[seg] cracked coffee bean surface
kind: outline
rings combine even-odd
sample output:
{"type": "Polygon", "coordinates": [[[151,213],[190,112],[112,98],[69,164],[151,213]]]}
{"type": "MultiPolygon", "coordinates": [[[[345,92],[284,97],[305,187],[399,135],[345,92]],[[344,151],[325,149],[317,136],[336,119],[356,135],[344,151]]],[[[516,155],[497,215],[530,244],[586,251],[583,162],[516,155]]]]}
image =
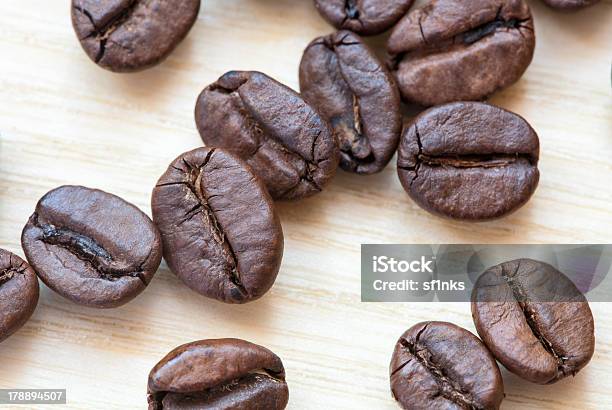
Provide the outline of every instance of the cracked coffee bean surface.
{"type": "Polygon", "coordinates": [[[200,8],[200,0],[72,0],[72,20],[74,29],[83,48],[87,54],[95,63],[104,68],[116,72],[129,72],[142,70],[158,64],[167,57],[186,36],[195,22],[200,8]]]}
{"type": "Polygon", "coordinates": [[[165,258],[171,270],[189,287],[203,295],[228,303],[245,303],[259,298],[271,288],[279,271],[283,253],[283,234],[279,219],[274,209],[273,202],[260,179],[254,174],[249,166],[233,154],[218,148],[200,148],[181,155],[171,164],[154,189],[152,200],[153,217],[162,234],[165,258]]]}
{"type": "Polygon", "coordinates": [[[415,0],[315,0],[315,6],[323,18],[338,29],[348,30],[363,35],[374,35],[382,33],[393,26],[410,8],[415,0]]]}
{"type": "Polygon", "coordinates": [[[432,106],[454,101],[480,100],[516,82],[526,70],[532,59],[535,46],[535,37],[532,17],[528,6],[524,0],[433,0],[426,5],[407,14],[395,27],[387,43],[387,49],[390,55],[390,65],[396,77],[402,96],[405,100],[425,106],[432,106]]]}
{"type": "Polygon", "coordinates": [[[472,102],[459,102],[432,108],[417,116],[403,134],[398,152],[398,174],[403,187],[412,199],[423,208],[439,216],[468,221],[479,221],[500,218],[518,209],[528,201],[536,189],[539,181],[538,161],[539,157],[539,139],[535,132],[525,120],[516,114],[488,104],[472,102]]]}
{"type": "Polygon", "coordinates": [[[477,281],[472,294],[472,314],[477,331],[496,359],[512,372],[529,381],[540,384],[550,384],[569,376],[573,376],[587,364],[593,356],[595,343],[593,316],[586,299],[569,278],[549,264],[529,259],[523,259],[506,262],[493,267],[484,272],[477,281]]]}
{"type": "Polygon", "coordinates": [[[320,116],[299,94],[262,73],[233,71],[227,73],[201,93],[198,99],[195,113],[197,126],[205,145],[224,148],[233,152],[248,163],[263,181],[273,198],[279,200],[296,200],[311,196],[321,191],[335,174],[339,161],[339,151],[337,143],[328,124],[320,116]]]}
{"type": "Polygon", "coordinates": [[[287,406],[289,393],[285,377],[285,372],[281,359],[268,349],[239,339],[217,339],[199,341],[183,345],[173,350],[150,371],[148,382],[148,401],[150,410],[192,410],[196,409],[237,410],[241,409],[282,410],[287,406]]]}
{"type": "Polygon", "coordinates": [[[399,93],[390,73],[357,35],[347,31],[341,31],[328,36],[315,39],[305,50],[300,66],[300,86],[302,95],[331,125],[340,146],[341,166],[344,170],[361,174],[371,174],[379,172],[388,164],[396,150],[402,128],[399,93]]]}
{"type": "Polygon", "coordinates": [[[18,330],[26,323],[33,313],[37,305],[39,297],[39,285],[37,277],[31,266],[18,256],[4,249],[0,249],[0,342],[6,339],[18,330]]]}
{"type": "Polygon", "coordinates": [[[116,196],[99,190],[78,186],[63,186],[48,192],[38,203],[35,211],[22,231],[22,245],[27,259],[43,282],[56,292],[78,304],[100,308],[111,308],[125,304],[142,292],[150,282],[161,262],[162,250],[160,234],[149,218],[135,206],[116,196]]]}
{"type": "Polygon", "coordinates": [[[478,338],[467,330],[447,322],[423,322],[414,326],[404,333],[396,344],[390,366],[390,381],[393,396],[404,409],[420,410],[445,409],[460,409],[481,410],[498,409],[504,397],[503,381],[498,367],[492,355],[478,338]]]}
{"type": "Polygon", "coordinates": [[[544,3],[552,8],[569,11],[573,11],[581,9],[595,4],[599,2],[599,0],[543,0],[544,3]]]}

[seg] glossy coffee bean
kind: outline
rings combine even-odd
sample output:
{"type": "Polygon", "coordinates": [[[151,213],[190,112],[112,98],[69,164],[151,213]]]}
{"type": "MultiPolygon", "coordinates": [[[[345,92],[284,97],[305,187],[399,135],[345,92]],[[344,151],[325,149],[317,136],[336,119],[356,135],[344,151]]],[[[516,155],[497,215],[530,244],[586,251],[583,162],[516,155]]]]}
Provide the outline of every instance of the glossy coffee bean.
{"type": "Polygon", "coordinates": [[[363,35],[374,35],[382,33],[393,26],[410,8],[415,0],[314,0],[315,6],[323,18],[338,29],[348,30],[363,35]]]}
{"type": "Polygon", "coordinates": [[[526,259],[521,259],[500,264],[489,269],[479,277],[472,294],[472,313],[478,333],[498,361],[512,372],[525,379],[538,384],[550,384],[570,375],[574,375],[588,363],[593,355],[595,342],[593,317],[586,299],[569,278],[550,265],[542,262],[526,259]]]}
{"type": "Polygon", "coordinates": [[[241,409],[282,410],[287,406],[289,393],[285,377],[285,371],[280,358],[266,348],[238,339],[219,339],[199,341],[183,345],[173,350],[150,371],[148,382],[148,401],[150,410],[183,410],[204,409],[227,410],[241,409]]]}
{"type": "Polygon", "coordinates": [[[487,220],[502,217],[518,209],[528,201],[538,185],[539,173],[537,166],[539,157],[539,140],[534,130],[520,116],[488,104],[471,102],[461,102],[435,107],[417,116],[402,136],[398,153],[398,174],[403,187],[413,200],[423,208],[437,215],[460,220],[475,221],[487,220]]]}
{"type": "Polygon", "coordinates": [[[305,102],[299,94],[262,73],[233,71],[227,73],[200,94],[196,107],[196,123],[201,136],[207,146],[221,147],[233,152],[248,163],[263,181],[274,199],[295,200],[311,196],[321,191],[335,174],[339,161],[339,151],[337,143],[328,125],[310,105],[305,102]]]}
{"type": "Polygon", "coordinates": [[[524,0],[432,0],[422,7],[407,14],[395,27],[388,41],[387,49],[391,57],[391,67],[395,73],[403,99],[425,106],[431,106],[453,101],[470,100],[480,100],[516,82],[522,75],[532,60],[535,44],[533,22],[529,8],[524,0]]]}
{"type": "Polygon", "coordinates": [[[143,291],[152,279],[161,261],[162,251],[160,234],[148,216],[133,205],[116,196],[99,190],[76,186],[63,186],[49,192],[39,201],[22,234],[22,245],[27,259],[43,282],[56,292],[78,304],[100,308],[111,308],[125,304],[143,291]]]}
{"type": "Polygon", "coordinates": [[[39,286],[37,277],[30,265],[16,255],[3,249],[0,249],[0,342],[6,339],[18,330],[26,323],[33,313],[37,305],[39,297],[39,286]]]}
{"type": "Polygon", "coordinates": [[[72,0],[72,22],[78,38],[87,55],[97,64],[106,69],[117,72],[128,72],[142,70],[157,64],[164,60],[186,36],[195,22],[200,8],[200,0],[176,0],[172,1],[156,0],[72,0]]]}
{"type": "Polygon", "coordinates": [[[203,295],[228,303],[245,303],[259,298],[271,288],[279,271],[283,252],[283,236],[282,229],[271,198],[260,179],[256,177],[250,167],[236,156],[218,148],[200,148],[180,155],[169,167],[153,191],[152,201],[153,217],[162,234],[165,260],[172,271],[188,286],[203,295]]]}
{"type": "Polygon", "coordinates": [[[300,67],[300,85],[302,94],[331,125],[340,145],[341,166],[344,170],[361,174],[370,174],[380,172],[388,163],[396,150],[401,132],[402,124],[399,93],[391,75],[372,52],[357,35],[347,31],[341,31],[328,36],[315,39],[305,50],[300,67]]]}
{"type": "Polygon", "coordinates": [[[599,0],[543,0],[544,3],[552,8],[569,11],[575,11],[595,4],[599,2],[599,0]]]}
{"type": "Polygon", "coordinates": [[[503,383],[499,369],[492,355],[478,338],[468,331],[450,323],[442,322],[423,322],[414,326],[404,333],[397,343],[391,360],[390,371],[391,388],[393,396],[404,409],[418,410],[445,409],[498,409],[504,397],[503,383]]]}

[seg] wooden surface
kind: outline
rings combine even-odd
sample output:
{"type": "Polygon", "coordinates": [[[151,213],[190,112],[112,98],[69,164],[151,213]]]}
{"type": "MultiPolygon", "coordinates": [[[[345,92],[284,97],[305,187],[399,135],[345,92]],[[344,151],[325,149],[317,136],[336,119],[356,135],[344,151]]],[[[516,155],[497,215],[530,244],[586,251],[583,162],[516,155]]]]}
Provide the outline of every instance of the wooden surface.
{"type": "MultiPolygon", "coordinates": [[[[598,6],[574,15],[559,14],[532,0],[538,43],[534,62],[520,83],[496,95],[491,101],[524,116],[540,134],[542,146],[541,184],[533,200],[521,211],[501,221],[475,225],[440,220],[419,209],[401,190],[393,163],[380,176],[362,177],[340,173],[325,193],[304,202],[278,204],[286,238],[283,265],[274,289],[262,300],[245,306],[228,306],[204,298],[189,290],[163,266],[149,287],[138,299],[119,309],[103,311],[77,307],[42,286],[41,300],[33,317],[24,328],[0,346],[0,388],[68,388],[68,407],[110,409],[145,408],[146,377],[151,367],[174,346],[202,338],[239,337],[267,346],[281,356],[287,369],[291,409],[397,409],[389,391],[388,364],[395,341],[405,329],[421,320],[449,320],[474,331],[468,304],[360,304],[360,243],[612,243],[612,101],[610,85],[610,62],[612,46],[612,0],[603,0],[598,6]]],[[[134,203],[150,214],[149,202],[152,187],[171,160],[184,151],[202,145],[193,121],[194,102],[201,89],[229,69],[257,69],[297,88],[297,69],[303,48],[314,37],[331,31],[308,0],[206,0],[194,30],[167,62],[141,74],[115,75],[99,69],[83,54],[70,25],[68,0],[1,0],[0,9],[0,246],[21,254],[20,232],[37,201],[46,191],[63,184],[80,184],[110,191],[134,203]]],[[[550,386],[534,386],[506,373],[506,409],[536,409],[612,408],[612,317],[609,304],[593,304],[597,333],[596,353],[591,364],[575,378],[550,386]]]]}

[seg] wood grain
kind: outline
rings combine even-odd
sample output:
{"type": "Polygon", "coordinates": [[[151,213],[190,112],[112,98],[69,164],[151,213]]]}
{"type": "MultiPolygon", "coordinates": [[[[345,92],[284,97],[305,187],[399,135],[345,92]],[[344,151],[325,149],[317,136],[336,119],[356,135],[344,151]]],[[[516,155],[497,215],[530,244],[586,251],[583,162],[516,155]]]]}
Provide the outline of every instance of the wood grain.
{"type": "MultiPolygon", "coordinates": [[[[150,368],[171,348],[194,339],[237,336],[266,346],[278,353],[286,365],[293,409],[395,409],[388,387],[388,364],[395,341],[406,328],[421,320],[448,320],[473,330],[468,304],[360,304],[359,255],[360,243],[603,243],[612,242],[612,96],[610,90],[610,53],[612,42],[612,0],[603,0],[599,5],[577,14],[561,14],[532,1],[538,40],[535,60],[521,82],[495,96],[491,101],[524,116],[538,132],[542,141],[541,184],[533,200],[519,212],[501,221],[475,225],[440,220],[422,211],[403,193],[393,164],[378,176],[362,177],[340,173],[326,192],[300,203],[278,203],[286,238],[283,268],[274,289],[263,299],[247,306],[227,306],[205,299],[187,289],[163,266],[145,293],[127,306],[105,312],[78,307],[44,288],[37,311],[24,328],[0,346],[0,388],[68,388],[68,408],[130,409],[145,407],[146,378],[150,368]]],[[[194,100],[202,88],[229,69],[257,69],[297,89],[297,69],[303,48],[316,36],[331,31],[308,0],[207,0],[192,33],[168,60],[159,67],[139,74],[117,75],[100,70],[83,54],[70,25],[68,1],[2,0],[0,10],[0,246],[21,254],[20,232],[40,196],[60,184],[80,184],[116,193],[150,213],[150,190],[171,160],[183,151],[202,145],[193,121],[194,100]]],[[[575,378],[550,386],[534,386],[507,374],[505,409],[612,409],[609,374],[612,363],[612,321],[607,304],[593,304],[597,330],[597,351],[591,364],[575,378]]]]}

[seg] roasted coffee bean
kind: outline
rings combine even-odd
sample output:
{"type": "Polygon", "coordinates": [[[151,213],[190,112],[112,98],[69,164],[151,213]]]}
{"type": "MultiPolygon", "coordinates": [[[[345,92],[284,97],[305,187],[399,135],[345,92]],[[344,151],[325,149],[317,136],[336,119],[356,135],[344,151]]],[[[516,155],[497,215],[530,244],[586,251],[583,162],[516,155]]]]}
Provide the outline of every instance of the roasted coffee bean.
{"type": "Polygon", "coordinates": [[[461,220],[478,221],[502,217],[518,209],[530,199],[539,182],[539,172],[537,167],[539,156],[539,140],[535,132],[524,119],[515,114],[489,104],[470,102],[459,102],[432,108],[417,116],[402,136],[398,156],[398,172],[401,183],[412,199],[425,209],[438,215],[461,220]]]}
{"type": "Polygon", "coordinates": [[[95,63],[106,69],[117,72],[128,72],[142,70],[157,64],[164,60],[186,36],[196,20],[200,6],[200,0],[176,0],[172,1],[156,0],[72,0],[72,18],[73,26],[84,50],[95,63]]]}
{"type": "Polygon", "coordinates": [[[203,295],[228,303],[245,303],[259,298],[272,287],[279,270],[283,252],[283,234],[279,219],[274,209],[272,200],[260,179],[256,177],[250,167],[236,156],[221,149],[209,148],[200,148],[181,155],[171,164],[154,189],[152,200],[153,217],[162,234],[165,258],[171,270],[189,287],[203,295]]]}
{"type": "Polygon", "coordinates": [[[22,234],[22,245],[27,259],[43,282],[56,292],[78,304],[100,308],[111,308],[125,304],[143,291],[152,279],[161,261],[162,251],[160,234],[149,218],[135,206],[116,196],[99,190],[76,186],[63,186],[49,192],[39,201],[22,234]]]}
{"type": "Polygon", "coordinates": [[[391,57],[391,66],[397,78],[403,99],[425,106],[430,106],[459,100],[480,100],[516,82],[522,75],[532,60],[535,44],[533,22],[529,8],[523,0],[433,0],[423,7],[407,14],[394,29],[388,41],[387,49],[391,57]]]}
{"type": "Polygon", "coordinates": [[[316,108],[321,115],[330,123],[340,146],[341,166],[344,170],[361,174],[369,174],[380,172],[391,159],[397,147],[402,127],[399,92],[390,74],[358,36],[348,31],[341,31],[332,35],[315,39],[305,50],[300,67],[300,86],[303,97],[316,108]]]}
{"type": "Polygon", "coordinates": [[[382,33],[393,26],[410,8],[415,0],[315,0],[315,6],[323,18],[338,29],[345,29],[363,35],[374,35],[382,33]]]}
{"type": "Polygon", "coordinates": [[[549,6],[556,9],[571,11],[578,10],[595,4],[599,2],[599,0],[543,0],[544,3],[549,6]]]}
{"type": "Polygon", "coordinates": [[[478,338],[468,331],[450,323],[442,322],[423,322],[414,326],[404,333],[397,343],[392,358],[390,368],[391,389],[394,397],[403,408],[412,410],[449,409],[498,409],[504,397],[503,383],[499,369],[492,355],[478,338]]]}
{"type": "Polygon", "coordinates": [[[183,345],[173,350],[153,368],[149,375],[148,384],[148,401],[150,410],[195,409],[211,409],[220,410],[243,409],[280,410],[287,406],[289,393],[285,378],[285,371],[280,358],[266,348],[238,339],[216,339],[199,341],[183,345]]]}
{"type": "Polygon", "coordinates": [[[478,333],[498,361],[512,372],[525,379],[538,384],[550,384],[570,375],[574,375],[590,361],[594,352],[594,324],[593,317],[586,299],[569,278],[550,265],[542,262],[526,259],[502,263],[487,270],[477,281],[472,294],[472,313],[478,333]]]}
{"type": "Polygon", "coordinates": [[[33,313],[37,305],[39,297],[39,286],[37,277],[31,266],[15,254],[0,248],[0,342],[12,335],[26,323],[33,313]]]}
{"type": "Polygon", "coordinates": [[[335,175],[339,160],[338,145],[327,123],[294,91],[261,73],[255,72],[229,72],[204,90],[199,97],[196,108],[196,123],[202,138],[207,145],[231,150],[248,163],[263,181],[274,199],[295,200],[317,194],[335,175]]]}

